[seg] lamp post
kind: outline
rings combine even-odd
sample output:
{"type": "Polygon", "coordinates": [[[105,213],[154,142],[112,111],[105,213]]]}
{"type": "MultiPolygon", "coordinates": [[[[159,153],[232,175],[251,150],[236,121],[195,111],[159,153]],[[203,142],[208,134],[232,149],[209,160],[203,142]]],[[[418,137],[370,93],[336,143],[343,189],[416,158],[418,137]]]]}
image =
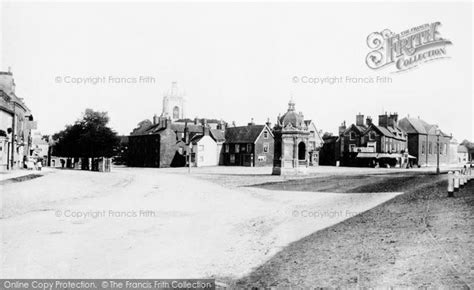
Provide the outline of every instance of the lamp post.
{"type": "Polygon", "coordinates": [[[438,174],[439,176],[440,172],[439,160],[440,156],[440,143],[439,145],[440,130],[438,129],[436,129],[437,143],[437,165],[436,174],[438,174]]]}

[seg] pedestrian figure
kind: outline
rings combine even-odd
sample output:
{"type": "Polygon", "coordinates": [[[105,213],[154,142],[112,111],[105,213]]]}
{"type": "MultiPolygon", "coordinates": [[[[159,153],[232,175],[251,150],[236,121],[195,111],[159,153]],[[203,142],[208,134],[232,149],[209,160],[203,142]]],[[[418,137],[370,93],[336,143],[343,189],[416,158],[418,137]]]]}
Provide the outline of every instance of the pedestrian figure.
{"type": "Polygon", "coordinates": [[[65,160],[64,159],[60,159],[62,169],[63,167],[64,169],[65,164],[65,160]]]}

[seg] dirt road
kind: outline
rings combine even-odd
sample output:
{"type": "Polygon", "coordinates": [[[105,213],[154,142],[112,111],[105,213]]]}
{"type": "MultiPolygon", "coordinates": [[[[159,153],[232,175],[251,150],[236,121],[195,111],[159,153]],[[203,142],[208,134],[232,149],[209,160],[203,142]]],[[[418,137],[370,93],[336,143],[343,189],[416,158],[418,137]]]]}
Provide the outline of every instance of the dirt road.
{"type": "Polygon", "coordinates": [[[38,178],[23,182],[3,185],[0,191],[1,211],[1,259],[0,276],[12,278],[27,277],[62,278],[78,277],[85,278],[108,277],[113,278],[134,277],[186,278],[193,277],[224,277],[237,278],[249,273],[291,243],[319,230],[337,223],[395,197],[398,193],[355,193],[351,194],[278,191],[246,187],[234,187],[224,186],[192,176],[155,169],[117,169],[109,174],[79,171],[59,170],[38,178]]]}

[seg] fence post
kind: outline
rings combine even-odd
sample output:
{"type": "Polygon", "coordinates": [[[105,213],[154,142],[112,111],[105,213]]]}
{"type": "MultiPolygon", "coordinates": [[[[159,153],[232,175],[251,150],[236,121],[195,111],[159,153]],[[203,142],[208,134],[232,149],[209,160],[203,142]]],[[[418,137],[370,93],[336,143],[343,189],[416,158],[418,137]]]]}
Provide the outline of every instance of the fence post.
{"type": "Polygon", "coordinates": [[[449,171],[448,174],[448,197],[453,197],[454,187],[454,176],[452,171],[449,171]]]}
{"type": "Polygon", "coordinates": [[[455,171],[454,178],[454,191],[456,191],[456,193],[459,189],[459,171],[455,171]]]}

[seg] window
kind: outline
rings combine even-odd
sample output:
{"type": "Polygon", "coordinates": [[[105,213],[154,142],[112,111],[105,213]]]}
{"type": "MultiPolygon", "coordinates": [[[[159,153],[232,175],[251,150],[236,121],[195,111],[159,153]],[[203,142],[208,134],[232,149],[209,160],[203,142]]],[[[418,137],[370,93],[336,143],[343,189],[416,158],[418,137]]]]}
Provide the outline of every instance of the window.
{"type": "Polygon", "coordinates": [[[268,131],[265,130],[263,133],[264,139],[268,139],[268,131]]]}
{"type": "Polygon", "coordinates": [[[229,144],[225,144],[225,153],[229,153],[229,144]]]}
{"type": "Polygon", "coordinates": [[[350,132],[350,140],[355,140],[356,138],[356,134],[354,132],[350,132]]]}
{"type": "Polygon", "coordinates": [[[264,143],[263,146],[263,151],[264,153],[268,153],[269,151],[269,143],[264,143]]]}
{"type": "Polygon", "coordinates": [[[233,164],[235,163],[235,155],[234,154],[230,154],[230,163],[233,164]]]}
{"type": "Polygon", "coordinates": [[[425,154],[425,144],[424,143],[422,144],[421,153],[424,154],[425,154]]]}
{"type": "Polygon", "coordinates": [[[429,154],[432,154],[433,153],[432,142],[429,142],[429,154]]]}
{"type": "Polygon", "coordinates": [[[199,145],[198,147],[198,151],[204,151],[204,145],[199,145]]]}
{"type": "Polygon", "coordinates": [[[252,151],[252,145],[251,144],[247,144],[247,152],[251,153],[250,152],[252,151]]]}
{"type": "Polygon", "coordinates": [[[371,140],[375,140],[376,139],[376,135],[375,132],[370,132],[369,135],[369,139],[371,140]]]}
{"type": "Polygon", "coordinates": [[[234,149],[235,153],[239,153],[239,144],[235,144],[235,151],[234,149]]]}
{"type": "Polygon", "coordinates": [[[355,144],[350,144],[349,146],[350,150],[349,151],[351,152],[355,152],[355,144]]]}

